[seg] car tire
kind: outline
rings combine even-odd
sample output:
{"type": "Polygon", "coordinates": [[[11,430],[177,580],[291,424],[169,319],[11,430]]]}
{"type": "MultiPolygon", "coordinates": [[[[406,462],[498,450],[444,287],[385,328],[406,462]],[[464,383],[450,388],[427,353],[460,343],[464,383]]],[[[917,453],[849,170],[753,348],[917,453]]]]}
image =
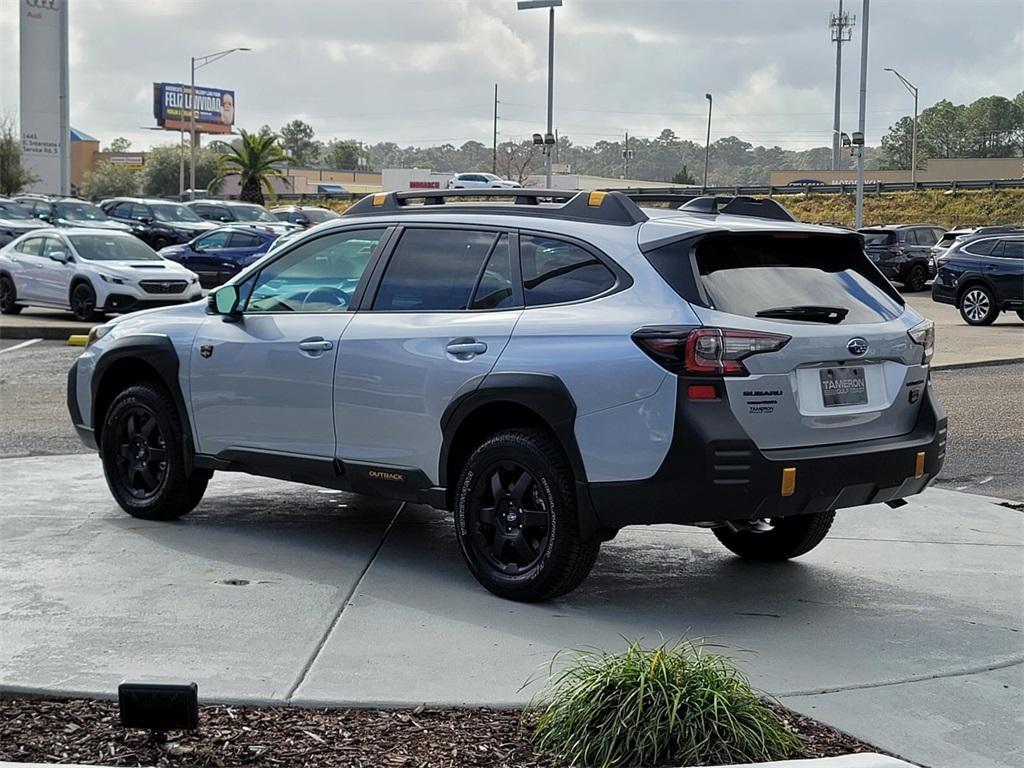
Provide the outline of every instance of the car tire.
{"type": "Polygon", "coordinates": [[[171,244],[167,238],[159,237],[153,240],[152,246],[152,250],[159,251],[171,244]]]}
{"type": "Polygon", "coordinates": [[[480,584],[499,597],[522,602],[538,602],[565,594],[576,588],[590,572],[600,550],[600,541],[583,542],[580,534],[573,474],[559,446],[547,432],[523,429],[498,432],[480,443],[464,464],[455,489],[455,525],[460,548],[467,565],[480,584]]]}
{"type": "Polygon", "coordinates": [[[725,526],[712,529],[715,535],[722,544],[733,553],[745,559],[764,562],[783,561],[803,555],[817,546],[827,535],[835,515],[834,511],[800,515],[771,520],[772,529],[763,531],[745,530],[735,531],[725,526]]]}
{"type": "Polygon", "coordinates": [[[993,324],[999,313],[992,290],[981,284],[975,284],[967,287],[963,292],[958,302],[958,308],[964,321],[973,326],[981,326],[993,324]]]}
{"type": "Polygon", "coordinates": [[[17,298],[15,285],[10,277],[4,275],[0,277],[0,314],[9,315],[16,315],[22,311],[22,307],[15,302],[17,298]]]}
{"type": "Polygon", "coordinates": [[[903,282],[905,289],[909,292],[920,292],[925,290],[928,277],[928,271],[926,266],[918,263],[911,266],[907,272],[903,282]]]}
{"type": "Polygon", "coordinates": [[[136,518],[164,521],[179,518],[194,509],[204,495],[211,473],[206,470],[193,469],[190,474],[186,472],[183,431],[176,405],[163,387],[153,383],[143,383],[130,386],[117,395],[106,412],[100,440],[100,451],[107,484],[116,501],[126,513],[136,518]]]}
{"type": "Polygon", "coordinates": [[[71,312],[77,321],[88,322],[101,318],[103,314],[96,310],[96,295],[94,289],[87,282],[80,282],[72,288],[70,299],[71,312]]]}

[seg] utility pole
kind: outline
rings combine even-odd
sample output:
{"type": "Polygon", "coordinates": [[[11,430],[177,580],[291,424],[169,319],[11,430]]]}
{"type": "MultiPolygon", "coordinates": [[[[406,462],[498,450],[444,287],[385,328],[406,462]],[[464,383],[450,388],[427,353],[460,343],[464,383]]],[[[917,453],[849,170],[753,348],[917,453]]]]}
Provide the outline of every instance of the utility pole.
{"type": "Polygon", "coordinates": [[[624,146],[622,154],[623,158],[623,179],[629,179],[629,166],[630,154],[628,129],[625,132],[624,146]]]}
{"type": "Polygon", "coordinates": [[[710,93],[705,94],[708,104],[708,111],[707,132],[705,154],[704,172],[702,192],[706,192],[708,184],[708,178],[709,156],[711,123],[713,99],[710,93]]]}
{"type": "Polygon", "coordinates": [[[857,177],[855,227],[859,230],[863,225],[864,164],[864,138],[866,107],[869,16],[869,0],[863,0],[862,13],[862,25],[860,87],[858,130],[860,136],[860,144],[857,162],[857,177]]]}
{"type": "Polygon", "coordinates": [[[839,14],[832,14],[830,18],[831,38],[836,45],[835,99],[832,144],[832,170],[838,170],[840,165],[841,97],[842,44],[852,39],[852,30],[855,17],[843,11],[843,0],[839,0],[839,14]]]}
{"type": "MultiPolygon", "coordinates": [[[[547,114],[547,130],[545,136],[551,136],[553,129],[553,78],[554,56],[554,38],[555,8],[553,4],[549,9],[548,69],[547,114]]],[[[551,189],[553,184],[552,180],[553,172],[553,157],[549,147],[546,159],[546,188],[551,189]]]]}
{"type": "Polygon", "coordinates": [[[492,150],[492,173],[497,174],[497,146],[498,124],[498,84],[495,82],[494,89],[493,129],[492,150]]]}

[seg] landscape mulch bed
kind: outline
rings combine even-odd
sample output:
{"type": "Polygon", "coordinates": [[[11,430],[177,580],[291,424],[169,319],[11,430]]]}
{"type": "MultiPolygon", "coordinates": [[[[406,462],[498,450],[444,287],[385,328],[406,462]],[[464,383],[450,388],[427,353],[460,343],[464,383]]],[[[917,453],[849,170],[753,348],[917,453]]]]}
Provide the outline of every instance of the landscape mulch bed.
{"type": "MultiPolygon", "coordinates": [[[[146,731],[121,729],[117,702],[90,700],[0,699],[0,761],[97,764],[111,766],[187,766],[191,767],[276,766],[300,767],[371,766],[389,768],[504,766],[520,768],[550,767],[560,764],[531,750],[528,727],[516,710],[418,708],[402,710],[268,708],[209,705],[200,707],[200,730],[190,733],[173,733],[165,744],[152,740],[146,731]]],[[[804,757],[821,757],[875,751],[872,747],[803,716],[778,708],[805,741],[804,757]]]]}

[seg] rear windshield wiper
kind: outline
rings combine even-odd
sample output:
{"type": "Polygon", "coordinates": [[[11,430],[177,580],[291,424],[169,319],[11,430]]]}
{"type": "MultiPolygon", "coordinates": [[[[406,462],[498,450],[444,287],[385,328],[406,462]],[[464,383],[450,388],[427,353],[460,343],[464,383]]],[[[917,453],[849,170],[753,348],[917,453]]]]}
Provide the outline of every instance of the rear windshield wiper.
{"type": "Polygon", "coordinates": [[[801,306],[779,307],[758,311],[755,316],[758,317],[801,320],[834,324],[842,323],[849,311],[847,308],[837,307],[806,305],[801,306]]]}

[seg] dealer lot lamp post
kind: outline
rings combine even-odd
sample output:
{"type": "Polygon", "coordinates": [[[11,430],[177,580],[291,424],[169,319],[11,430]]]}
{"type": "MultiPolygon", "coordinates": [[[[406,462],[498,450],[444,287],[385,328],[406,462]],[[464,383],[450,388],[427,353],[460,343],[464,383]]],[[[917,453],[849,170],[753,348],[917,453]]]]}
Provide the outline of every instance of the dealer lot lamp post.
{"type": "Polygon", "coordinates": [[[252,49],[245,47],[238,47],[202,56],[191,58],[191,75],[189,96],[190,130],[190,142],[191,158],[189,200],[195,200],[195,174],[196,152],[195,111],[195,74],[196,70],[236,52],[250,51],[252,49]]]}

